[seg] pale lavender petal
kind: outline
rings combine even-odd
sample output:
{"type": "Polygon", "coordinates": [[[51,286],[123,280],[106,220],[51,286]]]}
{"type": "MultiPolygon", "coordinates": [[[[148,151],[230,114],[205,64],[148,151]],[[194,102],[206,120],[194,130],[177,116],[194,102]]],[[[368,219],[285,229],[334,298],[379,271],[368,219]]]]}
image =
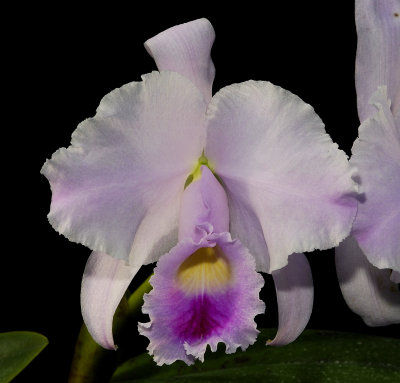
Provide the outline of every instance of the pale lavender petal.
{"type": "Polygon", "coordinates": [[[301,253],[299,254],[292,254],[289,258],[288,265],[283,268],[272,273],[276,289],[279,313],[279,326],[277,334],[273,340],[267,342],[267,345],[278,346],[282,346],[293,342],[302,332],[306,326],[310,318],[312,312],[314,291],[311,270],[307,258],[301,253]]]}
{"type": "Polygon", "coordinates": [[[372,264],[381,269],[389,268],[400,272],[400,127],[399,120],[395,121],[391,112],[385,88],[379,88],[374,94],[371,100],[378,109],[374,117],[365,121],[359,128],[359,137],[353,145],[351,163],[358,168],[360,175],[360,192],[365,198],[359,205],[357,216],[353,228],[353,233],[365,255],[372,264]]]}
{"type": "Polygon", "coordinates": [[[375,110],[369,103],[370,97],[374,93],[378,86],[386,85],[388,88],[388,95],[392,102],[392,110],[394,114],[400,113],[400,0],[356,0],[355,12],[358,40],[356,62],[356,71],[355,75],[358,104],[358,111],[361,122],[374,114],[375,110]]]}
{"type": "Polygon", "coordinates": [[[400,292],[398,286],[390,280],[391,271],[387,269],[379,269],[373,266],[367,259],[358,245],[355,239],[351,236],[339,245],[336,251],[336,268],[341,290],[344,298],[347,304],[352,311],[361,316],[365,323],[370,326],[382,326],[396,323],[400,323],[400,292]]]}
{"type": "MultiPolygon", "coordinates": [[[[156,203],[149,207],[144,218],[143,218],[138,226],[129,256],[129,264],[139,266],[157,261],[161,255],[170,250],[178,242],[178,225],[180,204],[182,196],[182,192],[178,192],[173,198],[162,198],[156,203]]],[[[168,195],[168,189],[165,187],[158,192],[161,194],[168,195]]]]}
{"type": "Polygon", "coordinates": [[[145,76],[142,82],[127,84],[104,97],[95,117],[82,122],[72,136],[72,146],[60,149],[44,165],[42,172],[50,181],[53,194],[49,219],[54,228],[72,241],[82,243],[92,249],[120,259],[128,260],[132,247],[140,248],[129,261],[135,265],[152,261],[170,249],[177,242],[179,203],[185,181],[202,152],[205,138],[205,127],[204,116],[206,105],[200,92],[191,82],[177,73],[165,72],[154,72],[145,76]],[[147,229],[154,225],[154,230],[147,229]]]}
{"type": "Polygon", "coordinates": [[[83,318],[89,332],[95,341],[103,347],[107,349],[116,349],[113,338],[112,329],[113,317],[117,307],[133,278],[138,271],[138,267],[127,266],[124,261],[118,260],[105,254],[96,252],[92,252],[87,262],[84,272],[81,290],[81,306],[83,318]]]}
{"type": "Polygon", "coordinates": [[[255,270],[255,264],[252,257],[239,241],[231,239],[229,232],[220,234],[207,234],[197,243],[188,238],[181,242],[167,254],[160,258],[151,281],[153,290],[145,296],[143,312],[149,314],[151,322],[139,325],[139,332],[151,339],[148,349],[158,365],[170,364],[177,360],[182,360],[191,365],[196,358],[203,360],[207,345],[215,352],[218,342],[226,343],[226,353],[233,353],[239,347],[245,349],[254,342],[258,333],[254,319],[256,315],[264,312],[264,304],[259,298],[259,292],[263,284],[263,278],[255,270]]]}
{"type": "Polygon", "coordinates": [[[191,80],[202,92],[207,102],[211,99],[212,93],[212,85],[215,74],[215,68],[211,59],[211,50],[215,37],[215,32],[210,22],[207,19],[203,18],[194,21],[178,25],[168,29],[145,42],[145,47],[149,53],[154,59],[159,70],[165,70],[177,72],[191,80]]]}
{"type": "Polygon", "coordinates": [[[295,95],[267,82],[250,81],[224,88],[213,97],[207,113],[209,122],[205,152],[211,166],[222,180],[228,195],[231,214],[231,230],[233,237],[240,238],[243,243],[256,258],[258,270],[270,272],[281,268],[287,264],[288,254],[334,247],[349,234],[356,211],[356,185],[351,178],[353,171],[350,167],[346,156],[325,132],[323,124],[312,108],[295,95]],[[268,248],[268,253],[259,251],[266,248],[265,240],[268,248]]]}
{"type": "Polygon", "coordinates": [[[211,224],[210,232],[220,233],[229,231],[229,211],[227,197],[223,188],[209,168],[203,165],[201,168],[201,178],[192,182],[186,189],[183,194],[181,204],[181,209],[179,225],[179,240],[189,237],[195,240],[201,233],[197,227],[206,224],[211,224]]]}

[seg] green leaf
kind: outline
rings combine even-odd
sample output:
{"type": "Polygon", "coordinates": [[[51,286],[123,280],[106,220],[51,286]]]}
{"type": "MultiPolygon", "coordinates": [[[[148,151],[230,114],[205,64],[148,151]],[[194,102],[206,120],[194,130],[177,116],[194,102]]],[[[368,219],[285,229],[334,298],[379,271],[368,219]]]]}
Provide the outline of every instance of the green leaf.
{"type": "Polygon", "coordinates": [[[5,383],[9,382],[25,368],[44,348],[49,343],[46,337],[40,334],[34,332],[20,331],[12,332],[0,333],[0,383],[5,383]]]}
{"type": "Polygon", "coordinates": [[[275,330],[262,330],[255,345],[250,346],[246,352],[239,351],[234,354],[228,355],[224,354],[224,347],[219,347],[216,353],[206,352],[205,363],[197,362],[191,366],[187,366],[182,362],[176,362],[169,366],[158,367],[148,354],[143,354],[127,361],[116,370],[111,380],[112,383],[165,382],[179,382],[226,383],[254,381],[258,382],[301,383],[317,383],[321,382],[340,383],[400,382],[400,363],[399,358],[400,340],[396,339],[347,333],[309,330],[305,331],[297,341],[285,347],[265,347],[266,340],[274,337],[275,330]]]}

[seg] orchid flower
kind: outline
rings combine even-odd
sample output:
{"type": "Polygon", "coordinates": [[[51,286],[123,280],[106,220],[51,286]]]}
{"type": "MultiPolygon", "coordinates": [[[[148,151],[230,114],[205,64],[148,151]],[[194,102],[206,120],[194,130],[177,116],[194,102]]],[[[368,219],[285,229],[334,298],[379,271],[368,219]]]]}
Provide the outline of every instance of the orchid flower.
{"type": "Polygon", "coordinates": [[[254,317],[264,311],[264,304],[258,297],[264,280],[258,272],[270,272],[274,279],[279,307],[279,330],[270,345],[284,345],[296,339],[308,322],[313,304],[313,286],[310,268],[303,252],[334,247],[349,234],[356,212],[356,184],[352,179],[353,171],[344,152],[340,151],[325,132],[323,124],[312,108],[290,92],[264,81],[250,81],[225,87],[212,97],[212,84],[215,71],[210,55],[215,32],[208,20],[200,19],[165,30],[144,44],[160,71],[143,76],[142,81],[126,84],[103,98],[95,116],[82,122],[73,134],[70,148],[61,148],[45,164],[41,172],[51,181],[52,199],[49,220],[55,229],[73,241],[81,243],[92,249],[83,276],[81,298],[83,318],[93,338],[105,348],[114,349],[112,319],[117,306],[135,274],[142,265],[158,261],[151,282],[153,290],[146,296],[143,311],[149,315],[151,322],[139,324],[139,332],[150,339],[148,350],[158,364],[169,364],[179,359],[191,364],[196,358],[202,360],[208,344],[214,352],[219,341],[225,343],[227,354],[254,343],[257,333],[254,317]]]}
{"type": "Polygon", "coordinates": [[[349,307],[362,318],[367,325],[376,326],[400,323],[400,293],[396,283],[400,283],[400,0],[356,0],[356,22],[358,37],[358,43],[356,63],[356,81],[358,112],[360,119],[359,136],[354,143],[350,162],[358,168],[361,194],[363,198],[359,204],[358,211],[353,227],[352,236],[341,244],[336,251],[336,260],[337,272],[342,292],[349,307]]]}

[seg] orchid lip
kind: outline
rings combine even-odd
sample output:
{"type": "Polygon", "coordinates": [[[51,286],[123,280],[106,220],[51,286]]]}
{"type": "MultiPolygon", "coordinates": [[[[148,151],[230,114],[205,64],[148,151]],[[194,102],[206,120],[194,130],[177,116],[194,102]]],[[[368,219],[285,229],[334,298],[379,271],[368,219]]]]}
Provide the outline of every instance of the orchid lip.
{"type": "Polygon", "coordinates": [[[265,305],[259,298],[259,292],[263,284],[263,277],[255,271],[255,264],[252,257],[239,241],[231,239],[229,233],[206,234],[201,241],[195,242],[188,238],[183,240],[167,254],[160,259],[150,282],[154,289],[145,296],[143,312],[150,315],[150,323],[139,324],[139,332],[149,338],[150,342],[148,349],[158,365],[168,364],[180,359],[191,365],[196,357],[202,361],[208,344],[214,352],[219,342],[226,343],[226,352],[233,352],[240,346],[243,350],[254,343],[258,333],[253,317],[264,312],[265,305]]]}
{"type": "Polygon", "coordinates": [[[190,365],[195,357],[202,360],[208,344],[215,351],[219,342],[226,343],[228,353],[240,347],[244,349],[255,341],[258,332],[253,318],[264,311],[264,305],[258,296],[264,279],[256,272],[254,260],[240,242],[232,239],[229,233],[229,209],[225,191],[202,158],[198,166],[198,176],[183,192],[181,207],[179,242],[171,251],[160,258],[151,281],[153,289],[145,298],[143,312],[149,314],[151,323],[139,324],[139,332],[150,339],[149,350],[158,364],[170,363],[181,359],[190,365]]]}

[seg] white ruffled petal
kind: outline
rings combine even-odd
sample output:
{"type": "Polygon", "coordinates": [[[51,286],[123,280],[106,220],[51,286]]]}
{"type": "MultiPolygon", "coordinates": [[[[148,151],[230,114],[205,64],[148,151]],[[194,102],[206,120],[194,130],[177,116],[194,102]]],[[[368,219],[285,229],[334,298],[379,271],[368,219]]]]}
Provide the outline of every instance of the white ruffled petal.
{"type": "Polygon", "coordinates": [[[275,337],[272,341],[268,341],[266,345],[278,346],[282,346],[293,342],[302,332],[308,323],[312,312],[313,304],[314,290],[311,270],[307,259],[304,254],[292,254],[289,258],[288,265],[283,268],[272,273],[275,285],[277,296],[279,315],[279,326],[278,331],[275,337]]]}
{"type": "Polygon", "coordinates": [[[325,132],[323,124],[312,108],[290,92],[266,82],[249,81],[224,88],[213,97],[208,109],[207,145],[204,152],[216,173],[222,180],[228,195],[231,212],[231,231],[233,236],[239,238],[256,258],[258,270],[270,272],[279,269],[287,264],[288,254],[334,247],[349,234],[356,211],[356,201],[357,187],[351,178],[353,171],[350,167],[346,156],[325,132]]]}
{"type": "Polygon", "coordinates": [[[382,326],[391,324],[400,323],[400,292],[398,286],[390,280],[391,271],[387,269],[379,269],[373,266],[367,259],[353,237],[348,237],[336,250],[336,268],[341,290],[344,298],[347,304],[352,311],[361,316],[365,323],[370,326],[382,326]]]}
{"type": "Polygon", "coordinates": [[[176,244],[179,209],[179,199],[183,191],[185,180],[202,152],[205,138],[205,123],[204,115],[206,107],[202,94],[191,82],[177,73],[165,72],[154,72],[144,77],[143,82],[131,83],[113,91],[102,100],[95,117],[82,122],[73,134],[72,144],[68,149],[62,148],[53,155],[52,159],[47,161],[41,171],[49,179],[53,193],[49,219],[54,228],[72,241],[82,243],[92,249],[120,259],[129,260],[136,265],[154,260],[176,244]],[[131,254],[132,247],[139,249],[135,254],[131,254]],[[154,225],[154,230],[148,230],[154,225]]]}

